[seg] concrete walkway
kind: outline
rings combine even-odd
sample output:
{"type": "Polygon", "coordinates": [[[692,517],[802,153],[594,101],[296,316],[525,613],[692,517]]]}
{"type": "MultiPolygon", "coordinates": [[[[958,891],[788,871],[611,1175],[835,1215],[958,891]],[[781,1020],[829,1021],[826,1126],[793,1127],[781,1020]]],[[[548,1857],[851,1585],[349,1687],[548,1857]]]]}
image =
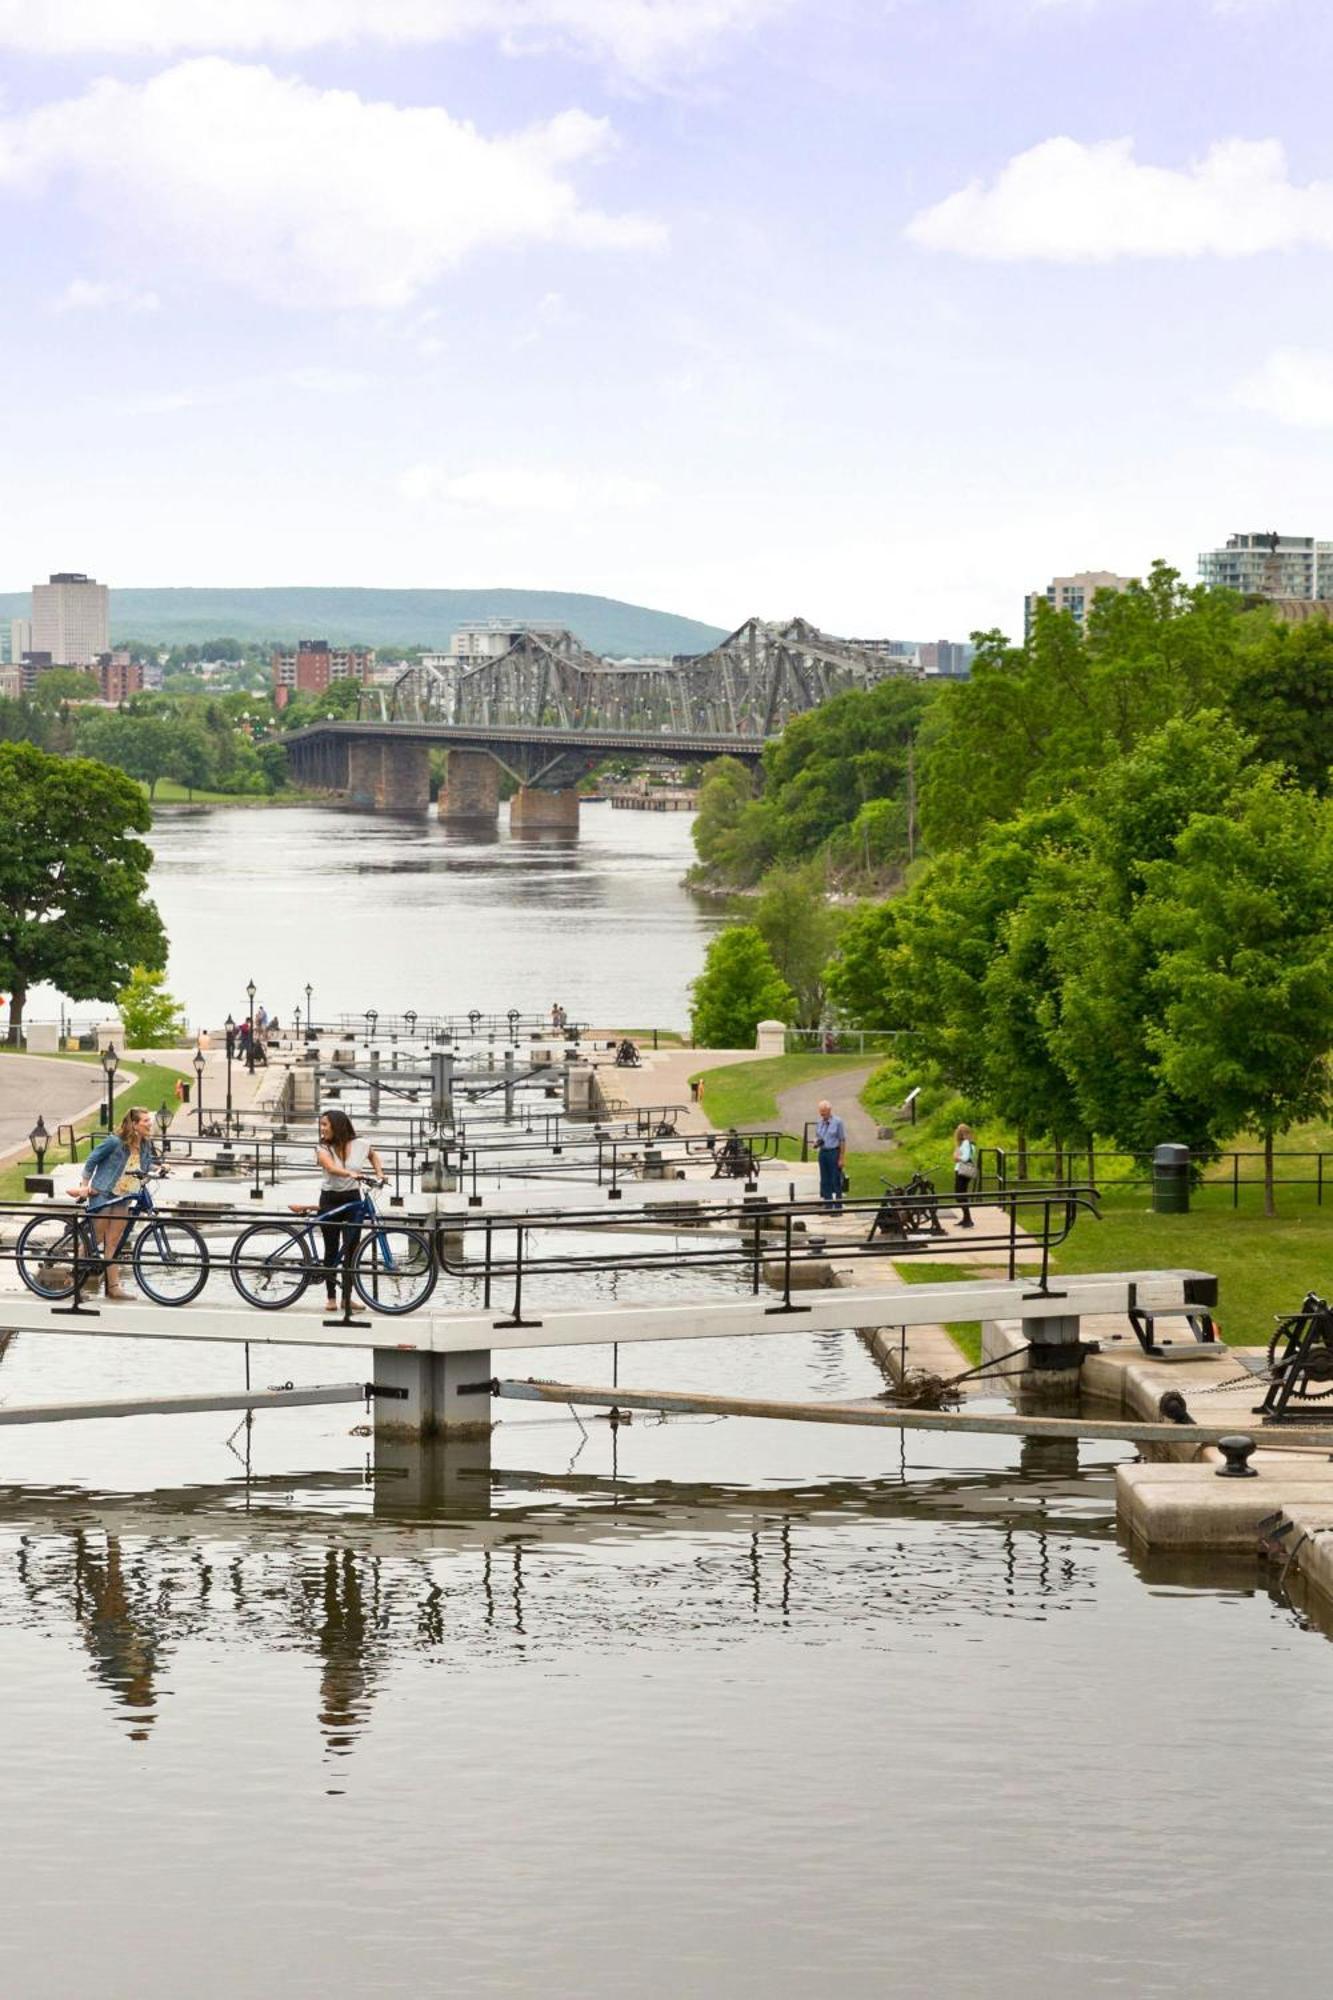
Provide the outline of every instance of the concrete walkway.
{"type": "Polygon", "coordinates": [[[783,1130],[799,1139],[806,1123],[816,1121],[818,1103],[826,1097],[846,1125],[849,1149],[854,1152],[891,1151],[897,1141],[879,1139],[877,1122],[859,1102],[859,1094],[880,1063],[874,1062],[854,1068],[840,1068],[821,1078],[815,1078],[792,1086],[777,1096],[779,1121],[783,1130]]]}
{"type": "MultiPolygon", "coordinates": [[[[94,1064],[47,1056],[8,1053],[0,1058],[0,1161],[28,1154],[28,1135],[40,1113],[51,1137],[53,1155],[56,1126],[61,1123],[77,1123],[96,1113],[104,1100],[105,1084],[102,1071],[94,1064]]],[[[118,1073],[117,1087],[133,1079],[132,1069],[118,1073]]]]}

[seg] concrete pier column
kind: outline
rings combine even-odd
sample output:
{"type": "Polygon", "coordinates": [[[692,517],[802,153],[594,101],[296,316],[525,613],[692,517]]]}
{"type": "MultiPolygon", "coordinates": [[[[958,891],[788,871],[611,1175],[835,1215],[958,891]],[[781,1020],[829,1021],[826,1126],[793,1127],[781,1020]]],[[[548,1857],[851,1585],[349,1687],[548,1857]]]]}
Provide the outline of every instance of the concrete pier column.
{"type": "Polygon", "coordinates": [[[373,1379],[378,1385],[406,1390],[406,1398],[377,1398],[375,1406],[375,1435],[389,1439],[488,1438],[492,1427],[491,1400],[487,1393],[459,1395],[460,1387],[489,1381],[492,1372],[490,1351],[480,1350],[446,1354],[393,1348],[373,1350],[373,1379]]]}
{"type": "Polygon", "coordinates": [[[347,744],[347,777],[346,792],[348,803],[361,809],[373,809],[377,803],[382,784],[383,754],[379,741],[350,739],[347,744]]]}
{"type": "Polygon", "coordinates": [[[575,788],[553,791],[546,791],[523,785],[512,798],[510,804],[510,831],[553,831],[565,833],[577,833],[579,826],[579,795],[575,788]]]}
{"type": "Polygon", "coordinates": [[[375,802],[379,810],[404,813],[425,813],[429,806],[429,749],[425,743],[385,742],[382,747],[382,761],[375,802]]]}
{"type": "Polygon", "coordinates": [[[438,814],[442,819],[497,820],[499,808],[499,766],[486,752],[452,749],[448,752],[445,782],[438,795],[438,814]]]}
{"type": "Polygon", "coordinates": [[[1031,1344],[1022,1378],[1022,1388],[1026,1395],[1067,1395],[1078,1383],[1082,1359],[1080,1340],[1080,1320],[1076,1314],[1026,1319],[1022,1320],[1022,1341],[1031,1344]]]}

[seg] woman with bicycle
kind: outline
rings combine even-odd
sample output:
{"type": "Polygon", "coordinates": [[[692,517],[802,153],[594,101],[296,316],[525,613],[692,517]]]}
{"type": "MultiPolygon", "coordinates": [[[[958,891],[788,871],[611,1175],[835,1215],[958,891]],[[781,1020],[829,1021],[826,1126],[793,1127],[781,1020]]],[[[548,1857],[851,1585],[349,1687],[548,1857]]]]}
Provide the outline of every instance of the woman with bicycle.
{"type": "Polygon", "coordinates": [[[89,1153],[83,1181],[73,1190],[76,1199],[88,1200],[88,1212],[105,1265],[106,1297],[113,1301],[133,1300],[137,1295],[122,1284],[116,1255],[129,1223],[128,1204],[135,1191],[134,1176],[152,1173],[157,1163],[152,1143],[153,1113],[143,1107],[131,1106],[115,1134],[109,1134],[89,1153]]]}
{"type": "MultiPolygon", "coordinates": [[[[372,1142],[358,1137],[350,1118],[339,1109],[321,1114],[317,1160],[322,1175],[317,1213],[325,1215],[348,1207],[356,1198],[363,1181],[383,1181],[384,1171],[372,1142]]],[[[344,1269],[344,1287],[350,1284],[351,1261],[361,1234],[361,1222],[324,1224],[322,1231],[324,1251],[323,1272],[328,1312],[337,1311],[336,1274],[340,1261],[344,1269]]]]}

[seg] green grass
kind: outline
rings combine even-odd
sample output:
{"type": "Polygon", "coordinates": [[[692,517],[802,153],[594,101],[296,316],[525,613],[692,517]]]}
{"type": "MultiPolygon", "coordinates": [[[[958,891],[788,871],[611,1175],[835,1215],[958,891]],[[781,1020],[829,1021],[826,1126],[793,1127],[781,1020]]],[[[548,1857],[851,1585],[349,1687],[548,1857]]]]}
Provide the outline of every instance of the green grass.
{"type": "MultiPolygon", "coordinates": [[[[185,803],[249,808],[305,804],[319,796],[314,793],[289,787],[276,794],[226,793],[196,788],[192,794],[182,785],[173,780],[164,778],[157,781],[155,793],[150,796],[150,804],[155,807],[162,804],[185,803]]],[[[141,783],[141,789],[148,795],[148,786],[141,783]]]]}
{"type": "MultiPolygon", "coordinates": [[[[118,1090],[114,1100],[114,1116],[117,1123],[131,1104],[142,1104],[155,1112],[164,1100],[174,1111],[176,1085],[183,1073],[179,1070],[151,1063],[134,1064],[135,1082],[118,1090]]],[[[24,1195],[24,1177],[36,1170],[35,1157],[31,1153],[0,1170],[0,1200],[21,1200],[24,1195]]],[[[69,1162],[67,1149],[56,1149],[52,1132],[52,1145],[47,1154],[47,1170],[62,1174],[59,1186],[75,1177],[75,1170],[69,1162]]],[[[103,1130],[95,1116],[78,1122],[76,1130],[81,1134],[103,1130]]],[[[61,1056],[48,1058],[53,1061],[97,1059],[61,1056]]],[[[90,1096],[96,1094],[90,1077],[90,1096]]]]}
{"type": "MultiPolygon", "coordinates": [[[[1184,1268],[1213,1273],[1219,1280],[1218,1320],[1224,1339],[1239,1345],[1266,1344],[1276,1316],[1295,1310],[1309,1288],[1327,1296],[1333,1259],[1333,1173],[1329,1172],[1326,1206],[1316,1206],[1314,1188],[1278,1186],[1279,1216],[1264,1218],[1260,1185],[1242,1183],[1240,1208],[1232,1210],[1229,1186],[1222,1180],[1195,1191],[1189,1215],[1168,1216],[1152,1214],[1148,1186],[1105,1188],[1101,1221],[1080,1217],[1066,1245],[1052,1253],[1052,1268],[1061,1273],[1184,1268]]],[[[794,1084],[859,1065],[864,1058],[803,1054],[730,1065],[706,1073],[704,1106],[714,1125],[772,1126],[777,1122],[777,1094],[794,1084]]],[[[924,1089],[917,1125],[896,1127],[898,1145],[887,1153],[847,1155],[852,1195],[877,1196],[885,1177],[901,1183],[918,1167],[946,1189],[954,1127],[970,1110],[956,1095],[924,1089]]],[[[872,1114],[883,1117],[916,1082],[911,1073],[886,1062],[870,1079],[860,1097],[872,1114]]],[[[965,1268],[903,1260],[897,1268],[908,1283],[976,1275],[965,1268]]],[[[1333,1132],[1320,1123],[1285,1136],[1285,1148],[1333,1147],[1333,1132]]],[[[977,1120],[978,1139],[982,1146],[1012,1143],[1012,1135],[977,1120]]],[[[950,1326],[949,1331],[969,1355],[980,1344],[978,1331],[950,1326]]],[[[782,1157],[799,1157],[799,1141],[788,1137],[782,1144],[782,1157]]]]}

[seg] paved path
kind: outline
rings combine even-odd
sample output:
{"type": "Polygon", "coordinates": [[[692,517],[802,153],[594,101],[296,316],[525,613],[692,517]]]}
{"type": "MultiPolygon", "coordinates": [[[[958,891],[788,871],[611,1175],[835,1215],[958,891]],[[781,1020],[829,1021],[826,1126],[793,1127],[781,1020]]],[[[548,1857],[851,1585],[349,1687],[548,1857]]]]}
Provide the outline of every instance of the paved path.
{"type": "Polygon", "coordinates": [[[697,1105],[690,1102],[689,1077],[698,1072],[755,1059],[754,1050],[733,1050],[668,1048],[654,1052],[640,1044],[644,1060],[638,1069],[617,1069],[609,1065],[598,1069],[599,1080],[608,1096],[622,1100],[629,1106],[679,1104],[687,1107],[677,1122],[681,1131],[705,1132],[714,1128],[707,1114],[706,1102],[697,1105]]]}
{"type": "Polygon", "coordinates": [[[840,1068],[825,1076],[794,1085],[780,1094],[777,1099],[780,1126],[786,1132],[799,1139],[806,1122],[816,1121],[818,1103],[827,1097],[846,1125],[849,1149],[854,1152],[887,1152],[894,1149],[896,1141],[879,1139],[877,1122],[859,1102],[859,1093],[880,1063],[876,1062],[853,1068],[840,1068]]]}
{"type": "Polygon", "coordinates": [[[102,1072],[96,1065],[50,1057],[6,1053],[0,1060],[0,1160],[29,1152],[28,1135],[40,1111],[53,1143],[57,1124],[76,1122],[97,1111],[103,1100],[105,1087],[102,1072]]]}

